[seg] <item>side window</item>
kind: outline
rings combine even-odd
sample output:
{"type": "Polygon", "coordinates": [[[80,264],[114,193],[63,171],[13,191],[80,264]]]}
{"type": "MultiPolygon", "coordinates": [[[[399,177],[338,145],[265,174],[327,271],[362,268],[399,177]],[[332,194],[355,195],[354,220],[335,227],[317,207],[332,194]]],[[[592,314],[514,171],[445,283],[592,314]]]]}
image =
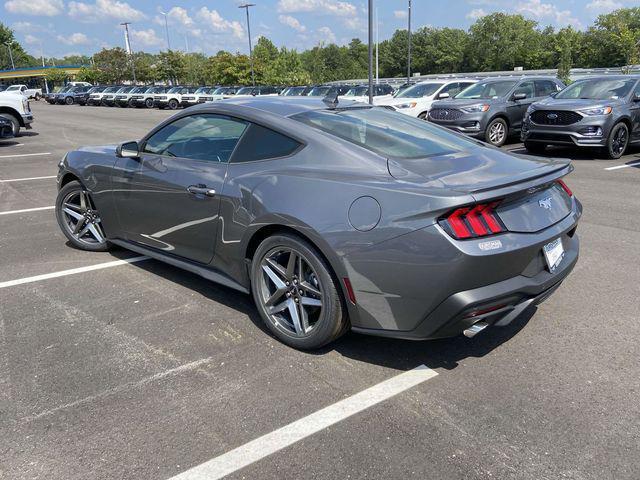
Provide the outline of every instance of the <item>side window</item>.
{"type": "Polygon", "coordinates": [[[640,98],[640,81],[638,81],[638,83],[636,85],[632,99],[633,98],[640,98]]]}
{"type": "Polygon", "coordinates": [[[295,140],[282,134],[261,126],[254,124],[250,124],[247,131],[235,151],[233,156],[232,163],[238,163],[273,158],[281,157],[289,155],[299,148],[301,144],[295,140]]]}
{"type": "Polygon", "coordinates": [[[517,86],[515,91],[513,92],[516,93],[522,93],[526,94],[526,98],[533,98],[534,96],[534,82],[532,81],[524,81],[517,86]]]}
{"type": "Polygon", "coordinates": [[[143,151],[146,153],[220,163],[228,162],[235,147],[247,126],[247,122],[223,116],[211,114],[201,114],[183,117],[167,125],[154,134],[146,141],[143,151]]]}
{"type": "Polygon", "coordinates": [[[536,92],[536,97],[543,97],[548,96],[558,91],[558,87],[556,83],[550,80],[535,80],[536,92]]]}
{"type": "Polygon", "coordinates": [[[461,91],[460,87],[460,83],[455,82],[457,83],[451,83],[443,87],[439,94],[440,95],[444,93],[448,93],[451,98],[461,91]]]}

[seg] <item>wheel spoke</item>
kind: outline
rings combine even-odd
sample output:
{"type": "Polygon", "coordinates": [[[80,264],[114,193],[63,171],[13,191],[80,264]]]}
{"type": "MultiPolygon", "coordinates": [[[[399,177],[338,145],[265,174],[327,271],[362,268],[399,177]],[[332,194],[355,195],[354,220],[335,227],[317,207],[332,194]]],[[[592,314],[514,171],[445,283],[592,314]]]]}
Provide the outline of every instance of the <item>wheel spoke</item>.
{"type": "Polygon", "coordinates": [[[290,300],[285,300],[279,304],[271,307],[269,309],[269,313],[273,315],[274,314],[279,313],[283,311],[289,307],[289,303],[294,303],[290,300]]]}
{"type": "Polygon", "coordinates": [[[81,207],[77,205],[70,203],[67,202],[63,204],[65,208],[68,208],[80,213],[83,213],[83,211],[81,207]]]}
{"type": "Polygon", "coordinates": [[[98,229],[95,224],[90,223],[89,226],[89,230],[94,237],[98,242],[98,243],[102,243],[104,240],[104,238],[101,233],[98,229]]]}
{"type": "Polygon", "coordinates": [[[290,251],[290,253],[287,265],[286,272],[286,277],[287,279],[291,279],[295,273],[295,271],[297,264],[297,259],[298,257],[296,253],[292,251],[290,251]]]}
{"type": "Polygon", "coordinates": [[[89,223],[80,231],[76,234],[77,238],[80,239],[90,230],[91,224],[89,223]]]}
{"type": "Polygon", "coordinates": [[[302,305],[318,307],[322,307],[322,301],[319,299],[317,299],[309,297],[302,297],[301,300],[302,305]]]}
{"type": "Polygon", "coordinates": [[[69,208],[65,207],[64,209],[63,207],[63,211],[75,219],[79,221],[80,221],[84,220],[84,216],[79,213],[76,212],[69,208]]]}
{"type": "Polygon", "coordinates": [[[297,304],[299,305],[295,305],[298,307],[301,321],[301,326],[303,333],[305,333],[309,330],[310,326],[309,322],[309,318],[307,314],[306,310],[302,304],[297,304]]]}
{"type": "Polygon", "coordinates": [[[82,216],[82,218],[78,220],[73,230],[73,233],[76,234],[80,231],[85,224],[85,220],[82,216]]]}
{"type": "Polygon", "coordinates": [[[281,279],[286,280],[287,278],[286,271],[284,267],[271,258],[267,258],[266,261],[271,268],[279,275],[281,279]]]}
{"type": "Polygon", "coordinates": [[[300,286],[307,292],[319,297],[321,296],[321,292],[316,288],[310,284],[311,283],[304,281],[306,282],[301,282],[300,286]]]}
{"type": "Polygon", "coordinates": [[[86,211],[87,207],[86,196],[86,192],[82,191],[81,191],[79,195],[80,197],[80,207],[84,210],[82,211],[86,211]]]}
{"type": "Polygon", "coordinates": [[[267,307],[271,307],[272,306],[285,294],[287,290],[286,287],[282,287],[284,288],[278,288],[265,303],[267,307]]]}
{"type": "Polygon", "coordinates": [[[278,277],[278,276],[270,266],[264,265],[262,267],[264,271],[275,285],[277,289],[285,288],[286,287],[285,282],[278,277]]]}
{"type": "Polygon", "coordinates": [[[298,307],[294,301],[290,300],[288,302],[288,307],[295,331],[298,334],[304,333],[301,323],[298,307]]]}

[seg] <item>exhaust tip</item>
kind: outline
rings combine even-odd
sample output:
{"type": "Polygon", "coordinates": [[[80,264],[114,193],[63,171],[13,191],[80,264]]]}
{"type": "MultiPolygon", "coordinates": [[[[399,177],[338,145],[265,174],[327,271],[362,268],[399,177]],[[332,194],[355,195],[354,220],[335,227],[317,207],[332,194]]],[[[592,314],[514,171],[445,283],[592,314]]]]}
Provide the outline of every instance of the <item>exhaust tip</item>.
{"type": "Polygon", "coordinates": [[[489,324],[488,323],[483,321],[479,321],[463,331],[463,334],[468,338],[472,338],[476,335],[481,332],[489,326],[489,324]]]}

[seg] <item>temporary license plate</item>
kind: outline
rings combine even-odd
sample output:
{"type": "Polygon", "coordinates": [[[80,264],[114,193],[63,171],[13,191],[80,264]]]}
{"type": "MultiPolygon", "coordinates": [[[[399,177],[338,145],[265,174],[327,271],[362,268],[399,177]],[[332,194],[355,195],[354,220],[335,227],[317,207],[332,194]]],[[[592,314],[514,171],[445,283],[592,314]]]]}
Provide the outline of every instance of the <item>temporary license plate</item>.
{"type": "Polygon", "coordinates": [[[553,272],[561,262],[563,258],[565,253],[562,242],[561,238],[557,238],[556,240],[547,244],[543,247],[543,252],[545,256],[546,261],[550,271],[553,272]]]}

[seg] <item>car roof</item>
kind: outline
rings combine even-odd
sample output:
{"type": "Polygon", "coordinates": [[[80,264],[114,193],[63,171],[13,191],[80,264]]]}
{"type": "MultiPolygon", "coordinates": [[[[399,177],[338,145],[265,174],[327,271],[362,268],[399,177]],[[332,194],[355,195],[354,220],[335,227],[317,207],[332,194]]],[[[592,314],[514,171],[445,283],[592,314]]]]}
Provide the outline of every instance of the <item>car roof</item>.
{"type": "MultiPolygon", "coordinates": [[[[307,97],[257,96],[246,98],[233,98],[233,97],[215,102],[224,105],[235,105],[241,107],[248,107],[259,110],[286,117],[307,111],[327,109],[328,105],[319,97],[307,97]]],[[[354,104],[363,105],[353,101],[341,101],[338,106],[346,107],[354,104]]],[[[212,106],[207,104],[203,104],[193,108],[206,110],[212,106]]]]}
{"type": "Polygon", "coordinates": [[[532,76],[526,75],[528,76],[509,76],[489,77],[483,78],[478,80],[478,82],[495,81],[506,81],[510,80],[514,81],[533,80],[558,80],[557,77],[550,75],[549,76],[539,75],[532,76]]]}

